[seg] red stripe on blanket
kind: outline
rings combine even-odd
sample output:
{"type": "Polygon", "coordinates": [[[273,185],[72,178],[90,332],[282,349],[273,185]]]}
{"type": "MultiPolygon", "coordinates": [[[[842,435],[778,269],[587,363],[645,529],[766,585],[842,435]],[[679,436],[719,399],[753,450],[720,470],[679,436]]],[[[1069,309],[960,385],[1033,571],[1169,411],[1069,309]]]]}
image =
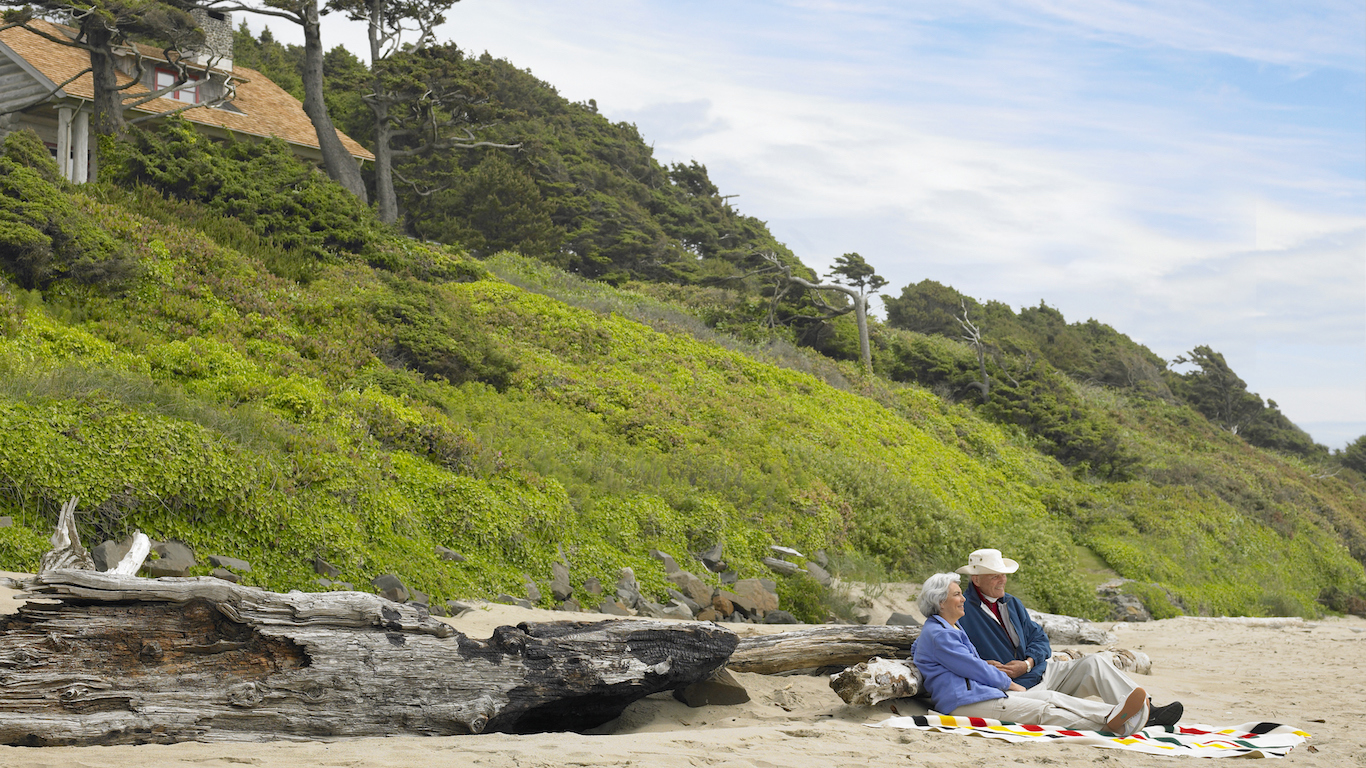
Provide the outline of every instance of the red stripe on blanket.
{"type": "Polygon", "coordinates": [[[986,720],[981,718],[973,717],[968,718],[971,725],[975,727],[986,727],[987,725],[986,720]]]}
{"type": "Polygon", "coordinates": [[[1063,730],[1059,729],[1058,733],[1065,736],[1076,737],[1084,736],[1085,734],[1077,731],[1069,730],[1063,730]]]}
{"type": "Polygon", "coordinates": [[[1034,732],[1042,732],[1045,730],[1042,726],[1031,724],[1020,724],[1016,727],[1018,727],[1022,730],[1034,732]]]}

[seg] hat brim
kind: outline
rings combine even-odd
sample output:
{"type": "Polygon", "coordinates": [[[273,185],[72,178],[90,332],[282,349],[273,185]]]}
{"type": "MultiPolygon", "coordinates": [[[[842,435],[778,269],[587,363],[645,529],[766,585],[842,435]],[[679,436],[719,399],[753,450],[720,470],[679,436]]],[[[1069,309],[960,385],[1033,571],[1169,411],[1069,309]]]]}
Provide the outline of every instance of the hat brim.
{"type": "Polygon", "coordinates": [[[955,572],[967,575],[1008,574],[1015,573],[1019,567],[1018,562],[1008,558],[1002,558],[1000,569],[993,568],[983,564],[962,566],[955,572]]]}

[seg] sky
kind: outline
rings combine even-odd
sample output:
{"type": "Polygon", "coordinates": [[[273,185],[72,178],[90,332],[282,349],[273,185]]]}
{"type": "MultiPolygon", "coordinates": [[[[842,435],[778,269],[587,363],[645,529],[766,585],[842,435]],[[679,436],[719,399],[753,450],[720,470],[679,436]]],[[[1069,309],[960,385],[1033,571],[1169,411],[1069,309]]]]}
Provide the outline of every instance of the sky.
{"type": "MultiPolygon", "coordinates": [[[[825,274],[841,253],[858,252],[889,282],[886,295],[927,278],[1018,309],[1046,302],[1072,322],[1099,319],[1170,360],[1201,344],[1222,353],[1251,390],[1272,401],[1318,442],[1339,449],[1366,432],[1366,5],[1357,0],[956,0],[770,0],[681,2],[677,0],[463,0],[452,7],[438,39],[511,61],[578,102],[593,99],[607,119],[635,123],[661,163],[699,161],[739,212],[759,218],[807,264],[825,274]]],[[[324,45],[366,51],[363,26],[328,17],[324,45]]],[[[277,38],[296,42],[296,32],[271,20],[277,38]]]]}

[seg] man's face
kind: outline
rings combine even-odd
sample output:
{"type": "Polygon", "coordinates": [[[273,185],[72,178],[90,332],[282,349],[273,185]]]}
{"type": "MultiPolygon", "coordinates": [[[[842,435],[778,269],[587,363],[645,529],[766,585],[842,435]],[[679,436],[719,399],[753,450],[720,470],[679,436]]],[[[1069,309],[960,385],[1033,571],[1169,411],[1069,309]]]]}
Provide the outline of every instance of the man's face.
{"type": "Polygon", "coordinates": [[[981,595],[995,599],[999,599],[1004,596],[1006,583],[1008,578],[1006,574],[981,574],[971,576],[971,581],[981,595]]]}

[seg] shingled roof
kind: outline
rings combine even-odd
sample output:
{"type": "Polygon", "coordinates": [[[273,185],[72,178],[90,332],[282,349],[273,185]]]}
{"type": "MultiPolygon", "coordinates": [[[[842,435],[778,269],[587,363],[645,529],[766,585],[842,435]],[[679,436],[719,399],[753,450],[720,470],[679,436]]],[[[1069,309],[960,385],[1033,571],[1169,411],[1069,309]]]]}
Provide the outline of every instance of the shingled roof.
{"type": "MultiPolygon", "coordinates": [[[[191,122],[240,134],[262,137],[277,137],[289,143],[319,151],[317,135],[312,123],[295,97],[255,70],[234,65],[231,73],[236,84],[236,96],[231,103],[238,111],[204,106],[187,109],[179,114],[191,122]]],[[[20,26],[0,31],[0,42],[55,86],[89,67],[89,55],[83,50],[58,44],[20,26]]],[[[93,99],[93,77],[87,72],[62,88],[59,95],[80,99],[93,99]]],[[[133,110],[148,113],[165,113],[184,108],[184,103],[159,97],[133,110]]],[[[351,156],[365,160],[374,160],[373,154],[340,131],[336,132],[351,156]]],[[[32,25],[54,35],[73,36],[74,29],[36,19],[32,25]]],[[[139,52],[148,59],[165,61],[161,50],[139,45],[139,52]]],[[[150,93],[142,84],[133,84],[125,93],[132,95],[150,93]]],[[[121,85],[131,82],[132,78],[120,73],[117,79],[121,85]]]]}

